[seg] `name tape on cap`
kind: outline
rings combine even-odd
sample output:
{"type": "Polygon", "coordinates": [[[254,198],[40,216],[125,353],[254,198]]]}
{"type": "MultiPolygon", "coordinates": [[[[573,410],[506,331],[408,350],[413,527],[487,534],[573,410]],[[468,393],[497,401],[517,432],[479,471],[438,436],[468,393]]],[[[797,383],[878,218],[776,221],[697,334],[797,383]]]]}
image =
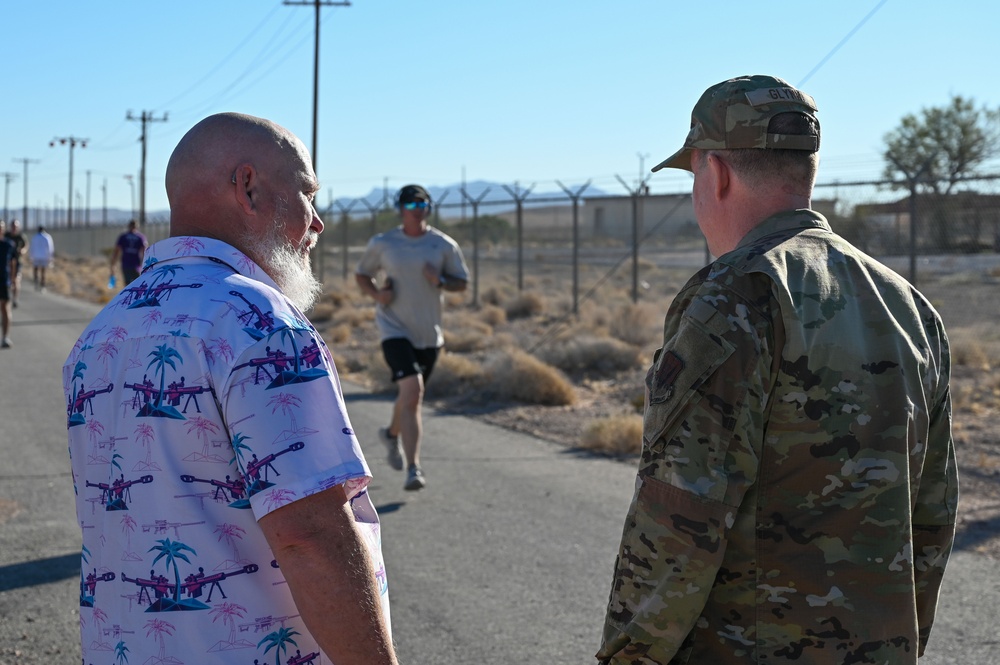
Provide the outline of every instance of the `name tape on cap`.
{"type": "Polygon", "coordinates": [[[752,106],[756,106],[770,104],[777,102],[793,102],[803,104],[814,111],[818,110],[815,102],[811,96],[789,87],[776,87],[753,90],[746,93],[746,97],[752,106]]]}

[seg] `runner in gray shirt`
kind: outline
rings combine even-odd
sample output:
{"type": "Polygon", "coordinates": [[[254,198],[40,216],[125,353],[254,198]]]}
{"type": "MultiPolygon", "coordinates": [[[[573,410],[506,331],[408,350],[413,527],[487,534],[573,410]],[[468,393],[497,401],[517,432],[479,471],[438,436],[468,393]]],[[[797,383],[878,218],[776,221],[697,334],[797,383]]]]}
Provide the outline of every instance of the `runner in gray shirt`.
{"type": "Polygon", "coordinates": [[[398,470],[404,469],[404,454],[408,471],[404,489],[417,491],[426,485],[420,465],[419,454],[422,430],[421,411],[424,389],[444,341],[442,330],[442,291],[464,292],[468,283],[468,270],[459,246],[450,236],[426,224],[431,211],[431,196],[420,185],[407,185],[398,192],[396,201],[402,220],[400,227],[372,237],[356,269],[356,280],[362,291],[376,300],[376,323],[379,330],[383,353],[398,389],[391,422],[388,427],[379,429],[379,438],[387,446],[389,464],[398,470]],[[380,289],[375,278],[381,270],[386,274],[380,289]]]}

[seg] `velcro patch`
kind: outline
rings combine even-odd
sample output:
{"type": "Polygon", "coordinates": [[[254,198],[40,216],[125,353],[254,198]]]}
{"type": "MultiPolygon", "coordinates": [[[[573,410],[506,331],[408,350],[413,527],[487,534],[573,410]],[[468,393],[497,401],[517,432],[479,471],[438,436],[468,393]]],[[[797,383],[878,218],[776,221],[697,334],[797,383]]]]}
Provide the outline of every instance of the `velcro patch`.
{"type": "Polygon", "coordinates": [[[667,387],[672,386],[685,366],[684,360],[673,351],[667,351],[661,358],[656,373],[658,387],[667,387]]]}
{"type": "Polygon", "coordinates": [[[756,106],[770,104],[777,102],[793,102],[803,104],[816,112],[817,107],[813,98],[809,95],[790,87],[776,87],[772,88],[759,89],[747,92],[746,97],[752,106],[756,106]]]}

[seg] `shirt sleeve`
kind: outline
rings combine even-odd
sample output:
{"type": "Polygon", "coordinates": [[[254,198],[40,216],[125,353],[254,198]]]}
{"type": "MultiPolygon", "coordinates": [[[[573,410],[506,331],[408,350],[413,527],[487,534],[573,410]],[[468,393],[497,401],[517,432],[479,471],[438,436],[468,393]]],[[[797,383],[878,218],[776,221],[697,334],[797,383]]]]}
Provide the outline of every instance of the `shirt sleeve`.
{"type": "Polygon", "coordinates": [[[246,349],[234,362],[221,404],[238,466],[246,486],[246,497],[257,519],[286,504],[343,483],[349,499],[367,487],[371,475],[349,420],[336,372],[324,343],[311,328],[285,325],[246,349]]]}
{"type": "Polygon", "coordinates": [[[952,433],[952,408],[950,391],[948,387],[950,371],[950,354],[945,333],[939,326],[938,334],[942,344],[938,354],[942,389],[929,417],[927,448],[915,503],[913,522],[913,570],[916,586],[919,638],[919,655],[923,655],[935,616],[938,599],[945,568],[954,544],[959,490],[957,466],[952,433]]]}
{"type": "Polygon", "coordinates": [[[667,663],[677,653],[704,607],[725,554],[727,535],[744,495],[755,481],[764,428],[763,417],[772,380],[773,332],[769,316],[752,305],[762,299],[748,298],[708,281],[696,287],[693,297],[681,294],[666,318],[664,347],[657,352],[647,377],[648,403],[644,418],[643,448],[633,501],[627,516],[615,572],[599,658],[608,663],[667,663]]]}
{"type": "Polygon", "coordinates": [[[356,274],[365,275],[373,278],[381,267],[381,244],[378,242],[379,236],[375,236],[369,242],[355,270],[356,274]]]}
{"type": "Polygon", "coordinates": [[[449,248],[446,254],[444,264],[443,271],[447,276],[465,281],[469,281],[469,272],[460,248],[453,240],[449,244],[449,248]]]}

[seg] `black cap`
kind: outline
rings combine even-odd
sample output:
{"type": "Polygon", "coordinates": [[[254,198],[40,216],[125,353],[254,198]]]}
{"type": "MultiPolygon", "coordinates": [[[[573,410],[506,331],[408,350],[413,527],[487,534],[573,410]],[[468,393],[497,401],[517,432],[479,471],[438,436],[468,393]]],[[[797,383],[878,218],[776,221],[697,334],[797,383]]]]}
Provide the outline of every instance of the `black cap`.
{"type": "Polygon", "coordinates": [[[396,200],[397,207],[406,203],[411,203],[421,201],[431,203],[431,198],[428,192],[420,185],[411,184],[405,186],[400,189],[397,195],[396,200]]]}

